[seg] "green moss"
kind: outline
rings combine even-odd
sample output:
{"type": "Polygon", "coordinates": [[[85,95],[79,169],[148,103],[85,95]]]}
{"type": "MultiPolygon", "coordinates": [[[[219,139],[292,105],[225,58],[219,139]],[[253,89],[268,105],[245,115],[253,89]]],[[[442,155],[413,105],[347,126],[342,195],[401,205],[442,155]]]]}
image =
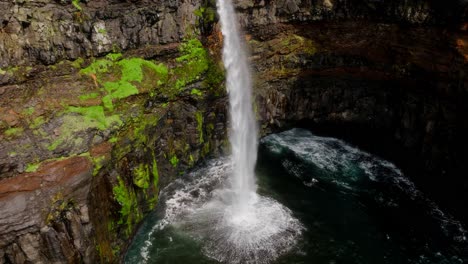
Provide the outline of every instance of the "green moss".
{"type": "Polygon", "coordinates": [[[209,154],[210,152],[210,145],[208,140],[203,146],[201,153],[201,154],[203,157],[209,154]]]}
{"type": "Polygon", "coordinates": [[[160,79],[166,79],[168,74],[168,68],[163,64],[157,64],[157,65],[150,61],[145,60],[140,58],[132,58],[128,59],[124,59],[116,63],[122,67],[122,81],[127,81],[129,82],[134,81],[141,82],[143,78],[143,74],[142,67],[147,67],[152,70],[157,74],[160,79]]]}
{"type": "MultiPolygon", "coordinates": [[[[51,151],[55,150],[55,148],[61,144],[63,144],[69,148],[73,148],[75,146],[82,146],[86,138],[82,138],[83,133],[79,133],[90,129],[94,129],[103,131],[116,128],[122,125],[123,123],[119,115],[106,115],[102,106],[91,106],[89,107],[69,107],[63,114],[61,127],[60,125],[58,136],[53,137],[51,144],[47,148],[51,151]]],[[[34,131],[40,131],[39,129],[34,131]]]]}
{"type": "Polygon", "coordinates": [[[95,92],[91,92],[93,93],[86,94],[79,96],[79,99],[84,101],[90,99],[94,99],[98,97],[99,95],[99,93],[95,92]]]}
{"type": "Polygon", "coordinates": [[[104,165],[104,163],[106,160],[105,156],[95,156],[97,157],[92,157],[91,160],[92,160],[94,165],[93,172],[93,176],[96,176],[104,165]]]}
{"type": "Polygon", "coordinates": [[[47,147],[49,151],[54,151],[57,147],[63,143],[63,140],[59,139],[57,140],[56,140],[51,144],[47,147]]]}
{"type": "Polygon", "coordinates": [[[13,127],[8,129],[4,132],[7,137],[20,136],[21,136],[24,131],[25,130],[21,127],[13,127]]]}
{"type": "Polygon", "coordinates": [[[204,142],[203,131],[203,116],[201,112],[199,111],[197,111],[195,115],[197,122],[197,130],[199,134],[199,142],[202,143],[204,142]]]}
{"type": "Polygon", "coordinates": [[[173,167],[176,167],[178,165],[179,161],[179,160],[176,155],[173,155],[172,157],[171,155],[170,162],[173,167]]]}
{"type": "Polygon", "coordinates": [[[104,85],[105,90],[110,93],[107,95],[113,98],[118,99],[122,99],[128,97],[132,95],[138,94],[138,89],[133,85],[128,82],[124,81],[121,81],[117,82],[106,82],[104,85]]]}
{"type": "Polygon", "coordinates": [[[122,224],[126,226],[126,232],[127,236],[131,234],[133,226],[141,219],[141,215],[138,209],[137,201],[136,196],[132,189],[127,187],[125,183],[121,177],[117,177],[118,184],[113,187],[113,193],[116,200],[121,206],[120,213],[120,218],[118,224],[122,224]]]}
{"type": "Polygon", "coordinates": [[[195,88],[194,87],[191,91],[191,93],[192,95],[201,96],[204,94],[199,90],[195,88]]]}
{"type": "Polygon", "coordinates": [[[194,159],[192,155],[190,153],[189,158],[189,166],[193,166],[194,164],[194,159]]]}
{"type": "Polygon", "coordinates": [[[142,145],[144,146],[148,144],[148,138],[147,136],[148,132],[144,131],[149,127],[154,127],[158,124],[159,119],[158,115],[154,114],[150,114],[148,115],[142,115],[141,117],[134,120],[133,119],[134,123],[133,138],[134,138],[137,145],[142,145]]]}
{"type": "Polygon", "coordinates": [[[120,246],[116,245],[117,246],[113,246],[112,249],[112,254],[115,256],[119,256],[119,255],[121,251],[121,250],[120,246]]]}
{"type": "Polygon", "coordinates": [[[84,59],[83,58],[79,58],[75,60],[76,61],[71,62],[71,66],[78,69],[82,67],[80,66],[84,63],[84,59]]]}
{"type": "Polygon", "coordinates": [[[96,60],[93,62],[87,67],[81,70],[80,73],[89,75],[90,74],[106,73],[108,72],[110,67],[113,66],[113,62],[107,59],[98,59],[100,60],[96,60]]]}
{"type": "MultiPolygon", "coordinates": [[[[133,196],[130,191],[126,188],[125,183],[120,177],[117,178],[118,183],[119,184],[113,187],[113,192],[114,196],[117,201],[121,206],[120,214],[124,217],[128,216],[131,213],[133,204],[133,196]]],[[[119,222],[120,224],[123,222],[119,222]]]]}
{"type": "Polygon", "coordinates": [[[58,221],[62,221],[65,216],[66,212],[71,211],[69,210],[77,209],[76,207],[76,203],[71,199],[66,199],[64,196],[62,192],[57,192],[52,198],[50,202],[51,206],[49,213],[47,214],[46,221],[45,221],[48,225],[58,221]]]}
{"type": "Polygon", "coordinates": [[[222,66],[216,63],[212,60],[210,60],[208,66],[208,70],[207,70],[205,78],[203,82],[204,86],[208,89],[214,90],[218,96],[223,90],[224,92],[224,88],[222,85],[225,79],[225,72],[222,66]]]}
{"type": "Polygon", "coordinates": [[[154,192],[154,196],[149,200],[150,208],[153,209],[157,203],[158,199],[158,194],[159,186],[158,188],[159,180],[159,176],[157,163],[154,152],[153,153],[152,169],[153,181],[153,185],[155,190],[154,192]]]}
{"type": "Polygon", "coordinates": [[[38,169],[40,165],[39,163],[30,163],[26,165],[25,172],[29,173],[34,172],[36,172],[38,169]]]}
{"type": "MultiPolygon", "coordinates": [[[[169,86],[166,92],[171,97],[180,92],[183,88],[192,83],[202,80],[203,88],[210,89],[219,89],[224,79],[224,70],[211,59],[207,51],[199,40],[194,38],[183,41],[179,48],[180,56],[176,59],[177,65],[170,73],[170,81],[168,85],[169,86]]],[[[199,89],[192,89],[191,94],[199,96],[203,95],[199,89]]]]}
{"type": "Polygon", "coordinates": [[[216,14],[216,11],[211,7],[200,7],[194,11],[194,15],[201,19],[205,22],[207,23],[214,22],[216,14]]]}
{"type": "Polygon", "coordinates": [[[196,22],[196,25],[200,30],[202,34],[208,34],[212,31],[214,23],[216,22],[216,1],[214,0],[202,0],[201,2],[201,6],[197,9],[194,11],[194,15],[198,18],[196,22]]]}
{"type": "Polygon", "coordinates": [[[116,124],[120,125],[123,123],[118,115],[106,116],[104,112],[104,108],[101,106],[90,106],[88,107],[69,107],[68,110],[69,112],[81,114],[83,117],[83,123],[80,125],[83,127],[93,128],[97,128],[101,130],[105,130],[109,128],[112,124],[116,124]]]}
{"type": "Polygon", "coordinates": [[[120,53],[110,53],[105,56],[105,57],[110,60],[112,61],[116,61],[122,58],[122,54],[120,53]]]}
{"type": "MultiPolygon", "coordinates": [[[[168,81],[168,68],[163,64],[156,64],[150,61],[139,58],[134,58],[122,59],[122,54],[118,53],[110,53],[104,58],[95,61],[86,68],[80,71],[83,74],[91,75],[95,77],[97,82],[103,84],[104,90],[108,93],[102,98],[103,106],[107,109],[113,111],[114,107],[114,101],[138,94],[139,91],[136,85],[144,80],[144,69],[148,69],[150,72],[151,85],[157,84],[161,85],[168,81]],[[116,81],[115,77],[120,75],[120,79],[116,81]]],[[[85,96],[82,98],[89,98],[85,96]]]]}
{"type": "Polygon", "coordinates": [[[210,131],[210,132],[214,130],[214,124],[212,123],[208,123],[206,126],[208,131],[210,131]]]}
{"type": "Polygon", "coordinates": [[[77,10],[82,11],[82,8],[79,4],[80,0],[72,0],[72,4],[77,10]]]}
{"type": "Polygon", "coordinates": [[[104,106],[112,112],[114,108],[113,103],[113,99],[122,99],[139,93],[138,89],[135,86],[128,82],[124,81],[121,81],[117,82],[106,82],[104,85],[105,90],[109,93],[107,95],[103,97],[102,101],[104,106]]]}
{"type": "Polygon", "coordinates": [[[111,111],[115,110],[114,109],[113,101],[111,96],[105,96],[102,98],[102,102],[105,108],[110,110],[111,111]]]}
{"type": "Polygon", "coordinates": [[[23,115],[30,116],[34,113],[35,110],[34,107],[29,107],[24,110],[22,112],[23,115]]]}
{"type": "Polygon", "coordinates": [[[140,188],[146,189],[149,187],[150,183],[150,177],[148,165],[144,164],[140,164],[139,166],[134,169],[133,174],[133,183],[140,188]]]}
{"type": "Polygon", "coordinates": [[[201,79],[203,73],[208,69],[209,59],[208,54],[201,42],[198,39],[194,38],[186,41],[180,45],[179,50],[181,54],[176,60],[180,65],[174,69],[174,73],[176,78],[175,85],[176,90],[179,90],[184,87],[188,84],[200,79],[201,79]]]}

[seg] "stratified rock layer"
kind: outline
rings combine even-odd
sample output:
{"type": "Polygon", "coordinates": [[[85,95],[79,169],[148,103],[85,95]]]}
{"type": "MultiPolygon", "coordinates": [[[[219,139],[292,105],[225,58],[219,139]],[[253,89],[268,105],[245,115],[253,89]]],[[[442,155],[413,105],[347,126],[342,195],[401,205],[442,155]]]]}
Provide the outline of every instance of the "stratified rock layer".
{"type": "MultiPolygon", "coordinates": [[[[100,263],[117,262],[138,222],[157,204],[158,190],[210,154],[217,154],[226,139],[226,101],[222,86],[222,75],[215,71],[220,54],[220,35],[216,21],[193,14],[203,4],[213,5],[210,1],[171,1],[153,0],[119,1],[115,0],[81,1],[60,0],[0,1],[0,193],[0,263],[100,263]],[[195,64],[180,69],[180,64],[189,63],[181,57],[180,43],[194,37],[199,31],[212,60],[209,65],[195,64]],[[123,77],[126,63],[140,63],[141,77],[123,77]],[[82,71],[91,65],[101,65],[89,71],[82,71]],[[202,67],[199,75],[189,70],[202,67]]],[[[468,182],[466,178],[468,121],[467,96],[468,27],[466,23],[467,5],[463,0],[444,4],[434,0],[398,1],[375,0],[259,1],[238,0],[235,4],[251,50],[251,61],[255,78],[256,112],[264,134],[292,126],[303,126],[348,138],[402,166],[428,194],[460,217],[468,219],[463,206],[468,200],[468,182]]]]}

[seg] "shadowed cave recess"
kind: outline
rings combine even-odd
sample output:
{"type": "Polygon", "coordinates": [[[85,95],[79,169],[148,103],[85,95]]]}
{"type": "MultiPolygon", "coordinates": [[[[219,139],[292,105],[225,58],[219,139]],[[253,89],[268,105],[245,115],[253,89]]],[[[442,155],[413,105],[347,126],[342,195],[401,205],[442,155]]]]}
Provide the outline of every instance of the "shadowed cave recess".
{"type": "MultiPolygon", "coordinates": [[[[228,137],[230,126],[225,72],[222,61],[223,38],[214,0],[126,0],[48,0],[0,1],[0,263],[121,263],[137,231],[146,229],[143,220],[169,198],[158,196],[167,185],[200,174],[200,165],[231,153],[228,137]]],[[[302,137],[315,138],[330,136],[342,139],[365,152],[390,162],[447,215],[459,221],[465,229],[468,224],[468,180],[466,176],[468,167],[468,77],[468,2],[464,0],[443,1],[421,0],[406,1],[366,0],[278,0],[262,1],[238,0],[233,2],[246,45],[252,78],[253,107],[260,137],[271,136],[261,140],[257,173],[262,175],[269,169],[264,166],[277,158],[265,153],[271,138],[294,129],[302,137]]],[[[286,216],[297,208],[279,199],[286,216]]],[[[286,218],[292,226],[300,225],[295,218],[286,218]]],[[[467,252],[461,253],[460,260],[466,260],[467,252]]],[[[259,183],[269,180],[259,175],[259,183]]],[[[418,217],[408,221],[417,223],[418,217]]]]}

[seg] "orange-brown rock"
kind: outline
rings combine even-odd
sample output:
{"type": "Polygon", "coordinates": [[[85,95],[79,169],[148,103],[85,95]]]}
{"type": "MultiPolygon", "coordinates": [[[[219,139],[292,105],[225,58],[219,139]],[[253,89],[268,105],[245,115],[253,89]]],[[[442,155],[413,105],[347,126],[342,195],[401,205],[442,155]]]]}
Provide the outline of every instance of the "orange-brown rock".
{"type": "Polygon", "coordinates": [[[66,220],[84,234],[90,231],[85,228],[86,224],[80,224],[80,217],[86,218],[87,205],[86,201],[90,186],[92,175],[92,164],[87,157],[73,157],[65,160],[46,162],[41,165],[38,171],[33,173],[26,173],[0,181],[0,248],[13,248],[17,247],[24,253],[25,260],[36,263],[47,262],[47,248],[54,245],[46,245],[48,236],[69,237],[55,242],[63,244],[58,249],[61,253],[52,258],[60,258],[68,254],[72,256],[69,260],[78,258],[77,252],[84,250],[89,246],[82,237],[78,238],[77,230],[59,229],[55,230],[50,224],[49,209],[50,211],[56,202],[65,203],[72,201],[77,211],[69,212],[77,217],[66,220]],[[76,248],[72,242],[74,235],[76,239],[81,239],[83,248],[76,248]],[[68,253],[62,251],[68,247],[68,253]]]}

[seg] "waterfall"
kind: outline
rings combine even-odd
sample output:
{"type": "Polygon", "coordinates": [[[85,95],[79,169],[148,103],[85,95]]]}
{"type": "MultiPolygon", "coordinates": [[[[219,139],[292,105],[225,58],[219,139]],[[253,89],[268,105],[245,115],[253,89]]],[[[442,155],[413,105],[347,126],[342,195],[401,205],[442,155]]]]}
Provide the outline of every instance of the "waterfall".
{"type": "Polygon", "coordinates": [[[233,204],[239,211],[239,213],[246,212],[248,203],[250,198],[256,191],[256,187],[254,171],[257,155],[257,127],[252,107],[252,84],[250,70],[247,60],[246,50],[240,33],[235,11],[231,0],[218,0],[217,2],[223,38],[223,60],[227,73],[226,83],[229,96],[231,129],[229,137],[232,149],[233,173],[231,180],[234,193],[234,199],[233,204]]]}
{"type": "MultiPolygon", "coordinates": [[[[232,149],[232,157],[217,160],[199,173],[202,177],[188,177],[189,181],[183,184],[181,189],[168,196],[165,202],[165,218],[151,230],[163,229],[169,224],[189,235],[201,243],[203,254],[220,262],[234,264],[245,263],[268,264],[295,246],[304,229],[301,223],[292,215],[292,211],[273,199],[256,193],[257,188],[254,171],[257,157],[257,128],[252,105],[252,82],[246,53],[231,0],[217,0],[217,6],[223,37],[223,59],[227,74],[226,82],[229,95],[229,106],[231,127],[229,138],[232,149]]],[[[141,251],[142,257],[148,262],[148,251],[152,244],[148,239],[141,251]]]]}

